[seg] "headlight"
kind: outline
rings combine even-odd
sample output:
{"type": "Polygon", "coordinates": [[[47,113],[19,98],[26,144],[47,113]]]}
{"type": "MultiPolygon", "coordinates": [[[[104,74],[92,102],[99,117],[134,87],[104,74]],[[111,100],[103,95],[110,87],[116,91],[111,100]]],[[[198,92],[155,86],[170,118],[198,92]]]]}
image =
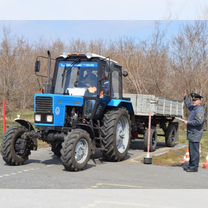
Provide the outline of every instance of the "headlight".
{"type": "Polygon", "coordinates": [[[41,115],[40,114],[36,114],[35,116],[35,120],[36,122],[40,122],[41,120],[41,115]]]}
{"type": "Polygon", "coordinates": [[[53,123],[53,116],[51,115],[47,115],[46,117],[46,121],[51,123],[52,121],[53,123]]]}

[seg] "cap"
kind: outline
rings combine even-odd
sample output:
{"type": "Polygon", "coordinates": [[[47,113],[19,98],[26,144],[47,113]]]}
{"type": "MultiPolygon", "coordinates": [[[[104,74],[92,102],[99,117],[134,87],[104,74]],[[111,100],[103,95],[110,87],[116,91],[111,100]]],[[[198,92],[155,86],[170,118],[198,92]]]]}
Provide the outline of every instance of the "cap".
{"type": "Polygon", "coordinates": [[[200,95],[201,94],[195,93],[194,92],[190,94],[193,100],[194,99],[202,99],[204,97],[200,95]]]}

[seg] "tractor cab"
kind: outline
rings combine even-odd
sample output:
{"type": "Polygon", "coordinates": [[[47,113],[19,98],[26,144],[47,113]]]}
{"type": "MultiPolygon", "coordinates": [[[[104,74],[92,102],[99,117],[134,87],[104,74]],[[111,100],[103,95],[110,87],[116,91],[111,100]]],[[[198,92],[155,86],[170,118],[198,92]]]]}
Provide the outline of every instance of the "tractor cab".
{"type": "MultiPolygon", "coordinates": [[[[53,78],[52,87],[52,94],[61,94],[73,96],[85,96],[83,95],[92,96],[97,96],[98,92],[102,91],[101,86],[103,82],[109,79],[109,72],[105,62],[98,59],[89,60],[84,56],[76,57],[72,56],[71,58],[65,58],[61,57],[57,59],[56,66],[53,78]]],[[[105,92],[108,93],[110,92],[105,92]]]]}

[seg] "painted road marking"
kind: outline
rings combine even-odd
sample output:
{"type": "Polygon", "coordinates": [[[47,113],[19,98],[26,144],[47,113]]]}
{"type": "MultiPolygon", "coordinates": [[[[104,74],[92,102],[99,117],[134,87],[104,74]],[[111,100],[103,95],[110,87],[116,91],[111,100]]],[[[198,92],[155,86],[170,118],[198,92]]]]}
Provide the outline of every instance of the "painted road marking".
{"type": "MultiPolygon", "coordinates": [[[[135,207],[140,208],[152,208],[153,206],[152,202],[148,203],[143,203],[129,202],[115,201],[111,201],[105,200],[107,201],[100,200],[96,200],[90,204],[85,205],[80,208],[92,208],[96,207],[103,208],[109,207],[114,208],[133,208],[135,207]]],[[[168,205],[158,204],[160,205],[154,204],[154,207],[157,208],[166,208],[167,206],[168,205]]],[[[171,205],[167,207],[174,208],[178,207],[176,206],[171,206],[171,205]]]]}
{"type": "Polygon", "coordinates": [[[11,175],[8,174],[4,174],[3,177],[7,177],[11,175]]]}
{"type": "Polygon", "coordinates": [[[90,208],[99,207],[97,206],[102,207],[107,207],[105,206],[110,207],[108,206],[113,207],[124,207],[124,206],[129,208],[133,207],[132,208],[134,207],[145,208],[153,207],[152,206],[145,204],[138,203],[126,202],[109,201],[95,201],[92,203],[84,206],[81,208],[90,208]],[[111,205],[113,206],[110,206],[111,205]]]}
{"type": "MultiPolygon", "coordinates": [[[[7,174],[0,175],[0,179],[1,178],[12,176],[19,174],[21,174],[25,172],[34,171],[41,169],[42,168],[36,167],[38,168],[32,168],[19,171],[10,173],[5,173],[7,174]]],[[[53,166],[55,165],[48,165],[44,168],[48,168],[53,166]]]]}
{"type": "Polygon", "coordinates": [[[51,165],[47,165],[47,167],[51,167],[55,165],[52,164],[51,165]]]}
{"type": "Polygon", "coordinates": [[[16,175],[18,173],[10,173],[10,175],[16,175]]]}
{"type": "Polygon", "coordinates": [[[24,172],[28,172],[30,170],[27,169],[25,170],[22,171],[24,172]]]}
{"type": "Polygon", "coordinates": [[[121,184],[107,183],[96,183],[96,185],[90,187],[93,188],[102,188],[104,186],[116,187],[119,188],[117,187],[122,188],[131,188],[136,189],[140,188],[141,190],[142,186],[137,186],[125,184],[121,184]]]}

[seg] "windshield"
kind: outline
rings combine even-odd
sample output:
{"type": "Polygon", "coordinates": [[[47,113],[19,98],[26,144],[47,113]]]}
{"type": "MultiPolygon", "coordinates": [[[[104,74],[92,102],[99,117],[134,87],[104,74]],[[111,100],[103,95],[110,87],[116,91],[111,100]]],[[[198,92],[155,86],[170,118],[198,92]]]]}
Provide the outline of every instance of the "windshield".
{"type": "Polygon", "coordinates": [[[96,62],[89,62],[83,61],[76,63],[78,62],[68,61],[60,61],[58,64],[57,74],[55,86],[55,93],[60,94],[66,93],[68,88],[83,88],[96,87],[97,89],[98,71],[98,63],[96,62]]]}

